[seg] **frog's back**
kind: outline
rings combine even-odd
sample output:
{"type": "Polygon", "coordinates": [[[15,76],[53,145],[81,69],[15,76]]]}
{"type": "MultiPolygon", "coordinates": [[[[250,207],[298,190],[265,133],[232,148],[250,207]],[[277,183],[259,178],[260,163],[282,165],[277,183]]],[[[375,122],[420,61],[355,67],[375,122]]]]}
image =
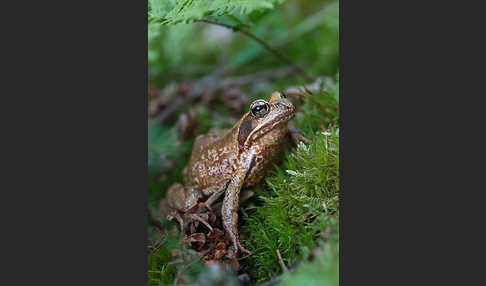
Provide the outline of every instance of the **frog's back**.
{"type": "Polygon", "coordinates": [[[231,134],[228,134],[229,129],[213,129],[207,134],[198,136],[195,141],[193,150],[187,168],[185,179],[185,184],[198,187],[201,190],[218,186],[229,178],[233,171],[236,165],[237,155],[235,151],[237,146],[230,141],[231,134]]]}

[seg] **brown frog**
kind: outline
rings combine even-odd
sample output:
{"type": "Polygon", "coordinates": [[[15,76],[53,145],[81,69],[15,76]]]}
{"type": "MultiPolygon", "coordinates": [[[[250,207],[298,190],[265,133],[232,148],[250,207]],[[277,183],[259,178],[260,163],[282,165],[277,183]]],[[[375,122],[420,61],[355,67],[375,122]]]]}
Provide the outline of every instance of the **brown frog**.
{"type": "Polygon", "coordinates": [[[224,228],[233,245],[236,254],[239,248],[242,252],[251,253],[239,243],[237,226],[240,190],[254,185],[261,180],[266,169],[280,149],[281,145],[289,131],[287,123],[294,115],[295,108],[285,96],[278,92],[273,92],[268,101],[262,100],[257,100],[252,103],[248,112],[230,129],[213,129],[208,134],[198,136],[195,141],[191,157],[185,172],[185,187],[180,184],[171,185],[167,193],[169,207],[171,211],[170,219],[174,217],[179,221],[182,230],[184,229],[183,216],[200,221],[212,231],[213,230],[207,221],[207,216],[200,215],[200,206],[206,207],[211,211],[211,205],[224,193],[221,215],[224,228]]]}

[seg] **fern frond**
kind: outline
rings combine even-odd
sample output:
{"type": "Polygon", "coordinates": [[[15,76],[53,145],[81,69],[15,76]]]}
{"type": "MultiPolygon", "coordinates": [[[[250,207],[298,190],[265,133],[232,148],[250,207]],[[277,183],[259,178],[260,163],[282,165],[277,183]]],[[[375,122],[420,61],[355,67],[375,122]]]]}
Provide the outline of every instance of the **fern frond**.
{"type": "Polygon", "coordinates": [[[164,24],[176,24],[182,22],[192,22],[203,19],[203,17],[213,15],[221,16],[222,15],[231,14],[239,12],[243,14],[249,14],[254,11],[259,10],[272,9],[277,4],[281,4],[284,0],[169,0],[149,0],[149,22],[156,22],[164,24]]]}

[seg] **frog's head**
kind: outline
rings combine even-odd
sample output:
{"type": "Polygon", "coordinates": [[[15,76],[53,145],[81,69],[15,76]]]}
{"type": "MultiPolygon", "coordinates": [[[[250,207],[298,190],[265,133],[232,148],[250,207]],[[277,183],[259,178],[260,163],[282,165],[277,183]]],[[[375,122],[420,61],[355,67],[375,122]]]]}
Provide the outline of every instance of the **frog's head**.
{"type": "Polygon", "coordinates": [[[239,126],[238,143],[240,150],[251,145],[254,140],[281,126],[286,124],[294,115],[295,108],[291,102],[282,94],[278,92],[273,92],[267,101],[259,99],[253,102],[250,106],[250,111],[244,115],[239,126]]]}

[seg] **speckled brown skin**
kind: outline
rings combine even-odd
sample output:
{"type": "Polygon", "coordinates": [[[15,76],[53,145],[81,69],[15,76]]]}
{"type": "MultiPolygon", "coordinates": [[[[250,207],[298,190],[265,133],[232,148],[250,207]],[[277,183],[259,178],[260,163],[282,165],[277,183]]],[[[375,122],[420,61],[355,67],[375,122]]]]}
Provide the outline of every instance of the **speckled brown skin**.
{"type": "MultiPolygon", "coordinates": [[[[205,205],[209,207],[225,192],[221,213],[223,224],[227,234],[233,244],[236,253],[239,249],[244,252],[251,253],[239,244],[237,228],[239,195],[241,189],[254,185],[262,179],[267,168],[275,157],[288,132],[287,122],[294,116],[294,106],[278,92],[273,92],[268,101],[269,109],[268,114],[261,118],[257,118],[250,112],[246,113],[230,130],[216,129],[205,135],[201,135],[196,138],[192,154],[185,173],[185,188],[178,184],[171,187],[168,191],[168,202],[173,214],[183,226],[182,219],[177,212],[183,212],[187,216],[188,211],[194,208],[202,198],[208,197],[205,201],[205,205]]],[[[191,213],[192,218],[199,220],[198,216],[194,217],[191,213]]]]}

